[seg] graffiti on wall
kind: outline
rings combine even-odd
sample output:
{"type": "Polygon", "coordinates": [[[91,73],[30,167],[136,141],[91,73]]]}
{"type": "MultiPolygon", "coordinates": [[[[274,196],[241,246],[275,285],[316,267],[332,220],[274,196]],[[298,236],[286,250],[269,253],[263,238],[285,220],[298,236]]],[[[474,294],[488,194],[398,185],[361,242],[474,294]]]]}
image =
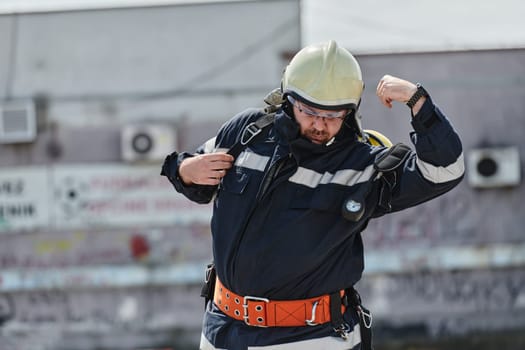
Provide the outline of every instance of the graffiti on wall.
{"type": "Polygon", "coordinates": [[[395,249],[406,246],[465,245],[484,243],[523,241],[522,228],[525,211],[525,206],[519,205],[521,195],[519,191],[503,192],[499,191],[474,193],[465,183],[461,183],[458,187],[443,196],[409,209],[387,215],[371,221],[363,235],[364,242],[368,249],[384,248],[395,249]]]}
{"type": "Polygon", "coordinates": [[[434,271],[375,276],[366,276],[359,284],[358,288],[367,304],[373,311],[376,317],[388,323],[400,325],[407,324],[424,324],[431,335],[456,334],[473,330],[517,329],[525,326],[525,270],[521,268],[512,269],[461,271],[434,271]],[[458,324],[461,319],[462,324],[458,324]]]}
{"type": "MultiPolygon", "coordinates": [[[[202,301],[200,297],[200,285],[195,286],[185,286],[129,288],[118,292],[108,289],[85,291],[48,290],[44,291],[19,292],[11,295],[14,312],[9,322],[29,325],[48,324],[59,324],[72,326],[80,324],[90,325],[94,327],[102,325],[110,326],[135,324],[140,325],[163,322],[165,326],[174,327],[180,326],[189,327],[199,327],[202,315],[202,301]]],[[[5,299],[8,295],[0,295],[0,304],[5,299]]]]}
{"type": "Polygon", "coordinates": [[[36,233],[21,235],[9,235],[0,237],[0,270],[22,268],[54,268],[96,265],[128,264],[144,258],[154,259],[158,262],[170,263],[196,261],[210,259],[211,253],[211,237],[208,226],[203,224],[192,224],[166,228],[148,229],[140,228],[125,230],[110,230],[92,231],[78,230],[43,233],[36,233]]]}
{"type": "MultiPolygon", "coordinates": [[[[490,270],[427,272],[366,277],[356,286],[363,298],[364,303],[373,312],[375,324],[393,324],[400,328],[419,323],[431,336],[457,335],[473,331],[495,331],[505,329],[517,329],[525,327],[525,271],[518,269],[506,269],[495,272],[490,270]]],[[[0,295],[0,306],[4,297],[9,294],[13,301],[13,316],[9,322],[33,326],[42,325],[55,325],[67,328],[80,325],[95,327],[104,326],[118,328],[133,326],[142,327],[149,324],[165,327],[199,328],[203,309],[203,301],[199,296],[200,284],[181,286],[145,286],[137,288],[81,290],[67,290],[61,289],[20,292],[0,295]]]]}
{"type": "Polygon", "coordinates": [[[200,206],[187,200],[175,191],[165,177],[160,177],[158,167],[146,166],[129,166],[113,164],[115,165],[83,166],[58,166],[53,168],[54,206],[54,219],[57,227],[100,227],[150,225],[157,225],[209,220],[211,213],[209,206],[200,206]]]}
{"type": "Polygon", "coordinates": [[[164,345],[161,349],[167,349],[167,344],[185,343],[180,336],[181,330],[195,338],[184,340],[197,342],[202,317],[203,305],[199,286],[192,286],[127,288],[123,290],[104,289],[92,291],[74,291],[56,290],[21,292],[10,294],[0,294],[0,305],[8,296],[13,302],[13,315],[0,329],[0,350],[24,350],[93,349],[93,335],[97,338],[97,348],[110,349],[154,349],[151,344],[158,344],[159,338],[164,345]]]}

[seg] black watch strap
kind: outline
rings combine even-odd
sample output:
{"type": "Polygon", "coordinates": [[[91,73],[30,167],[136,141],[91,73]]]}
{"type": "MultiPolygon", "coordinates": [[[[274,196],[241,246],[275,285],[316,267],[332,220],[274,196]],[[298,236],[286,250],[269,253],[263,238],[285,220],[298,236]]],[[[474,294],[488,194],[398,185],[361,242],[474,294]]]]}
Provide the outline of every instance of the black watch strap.
{"type": "Polygon", "coordinates": [[[429,96],[428,92],[426,91],[420,83],[417,83],[416,86],[417,86],[417,90],[416,91],[412,96],[406,103],[407,106],[412,109],[417,102],[418,102],[420,98],[429,96]]]}

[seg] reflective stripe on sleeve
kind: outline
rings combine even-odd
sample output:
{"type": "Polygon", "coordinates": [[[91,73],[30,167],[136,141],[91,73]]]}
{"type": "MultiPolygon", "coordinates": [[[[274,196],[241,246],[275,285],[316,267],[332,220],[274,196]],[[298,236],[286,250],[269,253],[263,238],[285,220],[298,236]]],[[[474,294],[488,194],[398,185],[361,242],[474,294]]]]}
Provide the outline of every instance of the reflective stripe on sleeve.
{"type": "Polygon", "coordinates": [[[436,166],[426,162],[418,158],[416,159],[416,163],[418,168],[422,174],[425,179],[434,183],[443,183],[454,180],[458,178],[463,175],[465,169],[464,160],[464,156],[462,152],[455,162],[445,167],[440,166],[436,166]]]}
{"type": "Polygon", "coordinates": [[[204,153],[225,153],[229,151],[229,149],[227,148],[215,148],[216,137],[213,137],[204,143],[203,147],[204,153]]]}
{"type": "Polygon", "coordinates": [[[203,149],[204,147],[204,153],[210,153],[214,152],[215,147],[215,143],[216,137],[214,137],[205,142],[203,149]]]}
{"type": "Polygon", "coordinates": [[[267,164],[271,157],[266,156],[262,156],[256,153],[251,152],[247,151],[243,151],[237,158],[234,164],[239,167],[247,168],[259,171],[264,171],[267,164]]]}

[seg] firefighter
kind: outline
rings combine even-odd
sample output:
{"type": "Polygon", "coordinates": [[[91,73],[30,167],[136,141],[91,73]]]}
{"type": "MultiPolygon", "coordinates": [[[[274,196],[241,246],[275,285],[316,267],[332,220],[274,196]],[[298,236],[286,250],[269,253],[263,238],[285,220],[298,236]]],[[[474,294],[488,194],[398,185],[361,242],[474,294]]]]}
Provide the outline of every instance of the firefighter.
{"type": "Polygon", "coordinates": [[[388,74],[379,81],[376,92],[381,103],[388,107],[395,103],[407,104],[412,117],[411,147],[401,144],[393,145],[379,133],[362,131],[359,107],[364,86],[360,67],[353,55],[333,41],[304,47],[296,54],[285,69],[277,96],[272,99],[271,109],[250,108],[241,112],[225,123],[214,138],[206,142],[193,153],[175,152],[166,157],[161,174],[168,177],[176,190],[197,203],[208,203],[213,200],[212,232],[214,266],[208,275],[209,298],[204,317],[200,349],[370,349],[371,317],[353,287],[361,278],[364,267],[361,233],[370,219],[417,205],[449,191],[461,181],[464,171],[462,145],[449,120],[436,106],[423,86],[388,74]]]}

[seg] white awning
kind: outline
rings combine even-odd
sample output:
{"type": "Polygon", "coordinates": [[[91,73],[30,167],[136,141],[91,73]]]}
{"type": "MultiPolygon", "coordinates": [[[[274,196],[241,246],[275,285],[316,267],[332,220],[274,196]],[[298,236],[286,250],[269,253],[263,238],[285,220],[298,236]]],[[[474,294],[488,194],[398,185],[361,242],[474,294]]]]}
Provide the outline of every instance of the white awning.
{"type": "Polygon", "coordinates": [[[444,0],[436,1],[400,0],[394,1],[384,0],[351,1],[345,0],[303,0],[302,28],[303,44],[313,43],[333,39],[356,54],[379,53],[445,51],[490,49],[525,48],[525,22],[522,17],[525,12],[525,2],[518,0],[482,1],[476,0],[444,0]]]}
{"type": "MultiPolygon", "coordinates": [[[[207,3],[226,2],[225,0],[2,0],[0,3],[0,14],[25,13],[63,11],[101,9],[131,7],[146,7],[168,5],[177,5],[207,3]]],[[[248,0],[228,0],[227,2],[244,1],[248,0]]]]}

